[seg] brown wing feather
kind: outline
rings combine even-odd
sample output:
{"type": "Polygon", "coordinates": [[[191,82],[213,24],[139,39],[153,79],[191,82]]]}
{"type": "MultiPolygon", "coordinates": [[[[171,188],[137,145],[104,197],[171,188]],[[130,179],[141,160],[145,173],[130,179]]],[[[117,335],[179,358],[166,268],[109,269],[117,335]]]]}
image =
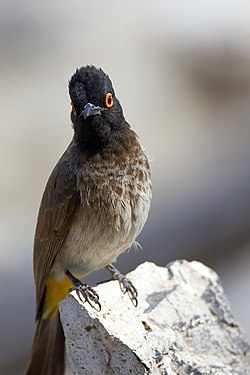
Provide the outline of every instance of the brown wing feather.
{"type": "Polygon", "coordinates": [[[41,315],[41,303],[42,303],[46,280],[49,274],[56,256],[62,246],[68,232],[73,217],[79,205],[80,199],[76,183],[76,178],[72,164],[72,145],[70,145],[52,172],[45,189],[39,211],[34,242],[34,253],[33,257],[34,275],[36,287],[37,305],[37,316],[41,315]]]}

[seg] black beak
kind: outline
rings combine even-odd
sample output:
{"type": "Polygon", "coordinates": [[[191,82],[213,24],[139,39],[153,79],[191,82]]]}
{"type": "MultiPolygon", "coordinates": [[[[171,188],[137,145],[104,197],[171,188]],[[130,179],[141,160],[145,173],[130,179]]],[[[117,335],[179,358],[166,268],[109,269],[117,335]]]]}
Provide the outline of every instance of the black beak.
{"type": "Polygon", "coordinates": [[[97,106],[97,107],[91,103],[87,103],[84,107],[84,108],[80,114],[79,117],[82,117],[83,115],[84,119],[85,119],[90,116],[94,116],[102,114],[101,113],[101,107],[97,106]]]}

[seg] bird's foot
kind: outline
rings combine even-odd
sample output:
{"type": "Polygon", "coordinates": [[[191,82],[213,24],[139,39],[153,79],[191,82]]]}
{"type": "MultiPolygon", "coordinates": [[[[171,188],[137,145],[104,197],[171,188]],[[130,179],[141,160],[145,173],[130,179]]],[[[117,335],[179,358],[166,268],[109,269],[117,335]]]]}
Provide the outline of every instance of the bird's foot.
{"type": "Polygon", "coordinates": [[[138,293],[132,282],[128,279],[118,270],[111,264],[107,266],[107,268],[112,274],[114,280],[118,280],[119,282],[120,288],[123,294],[127,293],[131,301],[135,307],[138,305],[138,301],[137,296],[138,298],[138,293]]]}
{"type": "Polygon", "coordinates": [[[75,286],[69,290],[71,291],[75,291],[80,301],[83,303],[87,302],[91,307],[98,311],[101,311],[101,305],[99,301],[99,297],[96,291],[88,285],[86,284],[81,283],[81,285],[75,286]]]}
{"type": "Polygon", "coordinates": [[[73,285],[73,287],[69,290],[71,291],[75,291],[80,301],[83,303],[87,302],[91,307],[98,311],[101,311],[101,305],[99,301],[99,296],[95,290],[88,285],[83,283],[72,275],[69,271],[66,271],[66,274],[69,278],[73,285]]]}

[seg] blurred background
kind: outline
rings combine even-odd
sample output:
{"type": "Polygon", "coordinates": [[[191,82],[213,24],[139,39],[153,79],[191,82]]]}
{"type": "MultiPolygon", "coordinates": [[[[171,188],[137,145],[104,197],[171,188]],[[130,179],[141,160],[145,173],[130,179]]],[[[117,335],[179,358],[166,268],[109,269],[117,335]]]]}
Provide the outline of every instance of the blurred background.
{"type": "MultiPolygon", "coordinates": [[[[246,335],[250,340],[250,230],[250,24],[250,3],[226,0],[196,1],[97,0],[87,1],[46,0],[42,2],[0,0],[0,109],[1,113],[0,156],[1,183],[0,224],[0,320],[1,324],[0,347],[0,373],[6,375],[22,374],[30,351],[34,330],[35,301],[32,268],[32,245],[37,213],[42,193],[49,174],[72,138],[72,130],[69,118],[70,106],[67,84],[76,67],[91,64],[102,67],[110,76],[123,107],[126,118],[138,134],[150,157],[153,174],[153,201],[149,219],[138,240],[144,251],[131,251],[120,257],[117,266],[125,273],[147,259],[162,265],[179,258],[200,260],[218,272],[237,318],[241,323],[246,335]]],[[[102,272],[89,278],[92,283],[107,274],[102,272]]]]}

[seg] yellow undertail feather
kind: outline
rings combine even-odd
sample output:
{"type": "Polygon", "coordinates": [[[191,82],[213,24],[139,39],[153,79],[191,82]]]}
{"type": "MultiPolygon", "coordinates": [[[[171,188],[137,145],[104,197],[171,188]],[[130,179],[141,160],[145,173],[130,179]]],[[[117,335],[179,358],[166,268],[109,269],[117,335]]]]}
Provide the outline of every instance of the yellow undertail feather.
{"type": "Polygon", "coordinates": [[[51,277],[47,277],[46,287],[46,291],[45,300],[43,308],[42,319],[54,319],[58,311],[58,303],[66,297],[72,285],[68,278],[65,276],[64,280],[59,280],[59,281],[51,277]]]}
{"type": "Polygon", "coordinates": [[[58,310],[58,303],[66,297],[72,285],[65,275],[65,279],[59,281],[51,277],[47,277],[44,302],[41,308],[42,312],[41,319],[39,318],[37,322],[36,332],[31,355],[28,367],[26,371],[26,375],[64,375],[64,342],[65,340],[58,310]]]}

